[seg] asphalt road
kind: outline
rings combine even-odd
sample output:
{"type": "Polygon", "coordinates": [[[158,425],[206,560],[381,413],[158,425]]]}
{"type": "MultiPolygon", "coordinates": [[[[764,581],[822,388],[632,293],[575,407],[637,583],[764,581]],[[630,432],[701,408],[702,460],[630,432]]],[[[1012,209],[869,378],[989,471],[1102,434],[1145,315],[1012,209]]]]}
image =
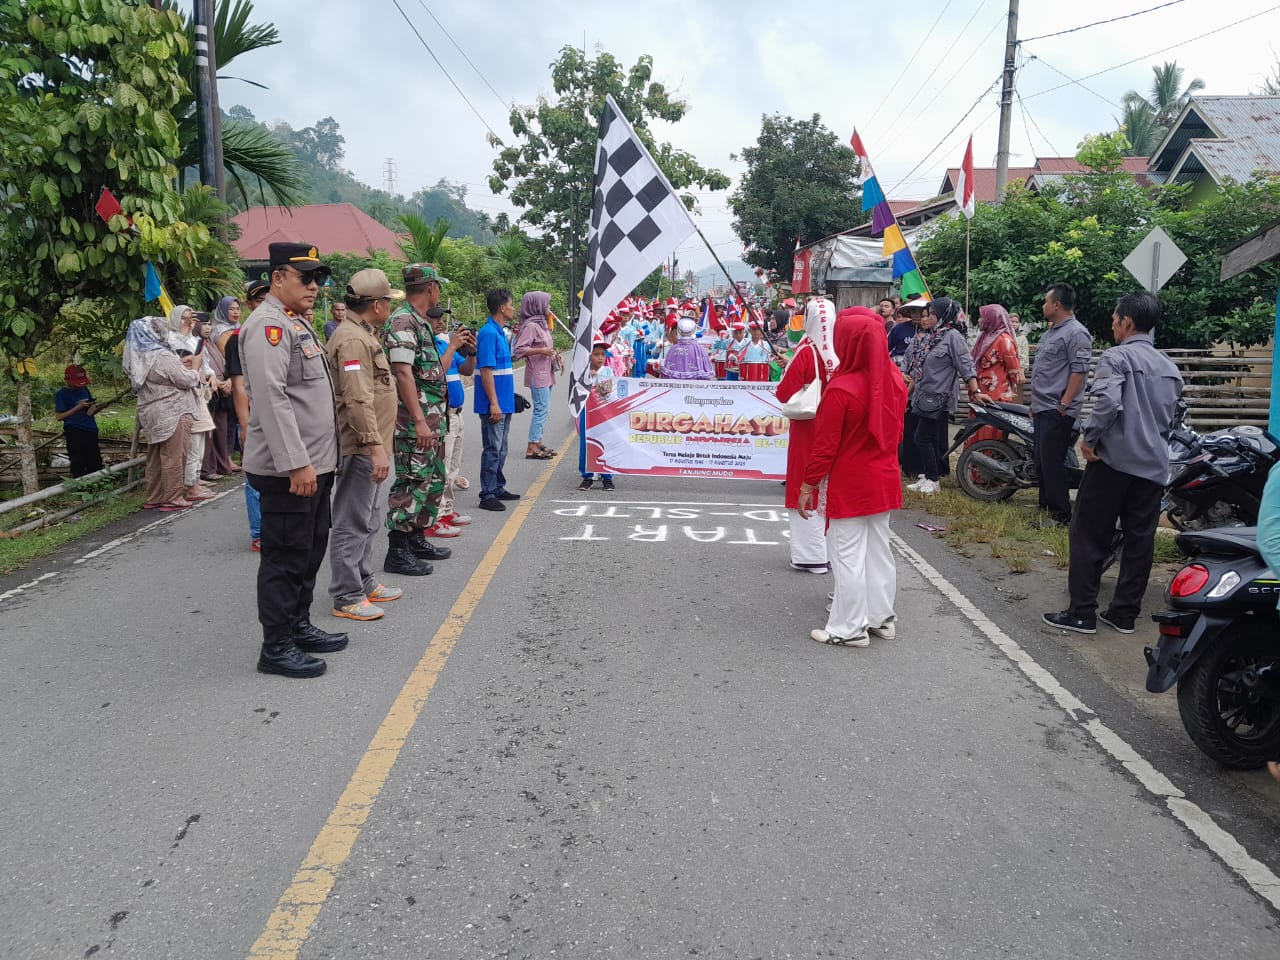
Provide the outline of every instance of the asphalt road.
{"type": "MultiPolygon", "coordinates": [[[[19,575],[1,580],[0,765],[0,956],[20,958],[709,957],[1277,957],[1280,792],[1261,775],[1219,772],[1181,734],[1169,698],[1141,696],[1141,637],[1074,641],[1036,625],[1040,610],[1060,607],[1060,586],[959,557],[899,515],[899,638],[860,650],[821,647],[806,637],[821,622],[829,579],[788,570],[779,484],[618,479],[616,492],[578,492],[570,422],[557,406],[547,440],[570,456],[552,465],[521,460],[526,419],[514,424],[509,487],[535,494],[504,515],[475,511],[475,484],[461,502],[477,520],[429,579],[389,578],[409,591],[380,622],[348,625],[353,639],[320,680],[292,681],[257,674],[253,576],[240,491],[157,526],[149,515],[83,542],[19,575]]],[[[478,479],[479,430],[468,419],[467,474],[478,479]]],[[[312,618],[334,627],[320,595],[312,618]]]]}

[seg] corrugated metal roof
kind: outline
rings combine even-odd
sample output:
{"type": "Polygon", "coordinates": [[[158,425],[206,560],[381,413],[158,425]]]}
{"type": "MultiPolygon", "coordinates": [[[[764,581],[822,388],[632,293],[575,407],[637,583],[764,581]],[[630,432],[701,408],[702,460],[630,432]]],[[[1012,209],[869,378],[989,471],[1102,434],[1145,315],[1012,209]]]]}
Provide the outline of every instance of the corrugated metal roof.
{"type": "Polygon", "coordinates": [[[1247,180],[1258,170],[1280,173],[1280,96],[1222,96],[1218,97],[1194,97],[1180,116],[1153,158],[1153,168],[1170,173],[1174,179],[1182,179],[1181,174],[1197,172],[1197,167],[1204,169],[1220,184],[1226,179],[1247,180]]]}

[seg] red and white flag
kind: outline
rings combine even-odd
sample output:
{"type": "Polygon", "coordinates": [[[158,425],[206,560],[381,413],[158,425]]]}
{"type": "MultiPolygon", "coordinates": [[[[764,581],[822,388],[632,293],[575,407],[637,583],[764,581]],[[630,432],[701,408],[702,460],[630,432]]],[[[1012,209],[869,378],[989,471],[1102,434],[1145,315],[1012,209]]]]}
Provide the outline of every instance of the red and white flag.
{"type": "Polygon", "coordinates": [[[970,136],[956,185],[954,197],[957,206],[967,219],[972,219],[975,212],[974,175],[972,136],[970,136]]]}

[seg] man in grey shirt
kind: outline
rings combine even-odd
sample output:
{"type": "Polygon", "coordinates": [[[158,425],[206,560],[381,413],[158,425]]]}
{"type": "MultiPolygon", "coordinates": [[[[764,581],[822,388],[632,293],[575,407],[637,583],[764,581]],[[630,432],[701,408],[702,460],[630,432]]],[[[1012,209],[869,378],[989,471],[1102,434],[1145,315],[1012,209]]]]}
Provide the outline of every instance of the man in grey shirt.
{"type": "Polygon", "coordinates": [[[1168,443],[1184,381],[1175,365],[1155,348],[1151,334],[1159,315],[1159,303],[1153,295],[1141,292],[1120,298],[1113,314],[1112,329],[1117,345],[1101,355],[1091,392],[1096,404],[1083,427],[1082,453],[1088,463],[1080,486],[1070,532],[1069,608],[1042,616],[1047,624],[1080,633],[1094,634],[1097,618],[1123,634],[1132,634],[1149,578],[1163,490],[1168,478],[1168,443]],[[1124,536],[1117,583],[1110,607],[1100,614],[1096,613],[1101,574],[1113,541],[1117,520],[1124,536]]]}
{"type": "Polygon", "coordinates": [[[1047,289],[1042,310],[1049,327],[1041,337],[1037,346],[1031,380],[1032,408],[1035,430],[1035,463],[1039,484],[1039,506],[1053,522],[1066,524],[1071,518],[1070,484],[1065,460],[1075,438],[1075,422],[1083,407],[1083,392],[1091,360],[1092,336],[1074,315],[1075,291],[1069,283],[1054,283],[1047,289]]]}

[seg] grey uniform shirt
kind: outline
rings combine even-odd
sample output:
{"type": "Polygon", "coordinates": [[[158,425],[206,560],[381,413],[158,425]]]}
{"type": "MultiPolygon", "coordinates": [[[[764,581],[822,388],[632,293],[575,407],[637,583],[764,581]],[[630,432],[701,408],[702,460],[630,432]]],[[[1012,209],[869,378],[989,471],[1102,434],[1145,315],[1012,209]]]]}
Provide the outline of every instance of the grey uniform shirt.
{"type": "Polygon", "coordinates": [[[238,339],[246,390],[251,400],[250,419],[244,445],[243,467],[247,472],[270,476],[286,476],[290,471],[310,465],[318,475],[336,471],[338,460],[337,426],[327,356],[305,318],[288,313],[280,301],[270,293],[243,326],[238,339]]]}
{"type": "MultiPolygon", "coordinates": [[[[1033,414],[1057,410],[1072,373],[1088,375],[1092,352],[1092,337],[1087,328],[1073,315],[1044,332],[1037,345],[1031,379],[1031,408],[1033,414]]],[[[1082,388],[1076,395],[1066,413],[1072,417],[1078,417],[1082,410],[1085,392],[1082,388]]]]}
{"type": "MultiPolygon", "coordinates": [[[[957,410],[956,391],[956,378],[958,374],[964,382],[976,376],[975,365],[963,334],[953,328],[946,331],[934,346],[924,361],[919,377],[913,388],[913,395],[944,394],[947,398],[945,406],[949,413],[957,410]]],[[[928,340],[929,333],[921,333],[908,350],[920,350],[928,340]]]]}
{"type": "Polygon", "coordinates": [[[1101,355],[1090,393],[1096,402],[1082,430],[1084,441],[1113,469],[1162,484],[1168,481],[1168,442],[1183,384],[1181,375],[1174,363],[1156,349],[1150,334],[1137,333],[1101,355]]]}

